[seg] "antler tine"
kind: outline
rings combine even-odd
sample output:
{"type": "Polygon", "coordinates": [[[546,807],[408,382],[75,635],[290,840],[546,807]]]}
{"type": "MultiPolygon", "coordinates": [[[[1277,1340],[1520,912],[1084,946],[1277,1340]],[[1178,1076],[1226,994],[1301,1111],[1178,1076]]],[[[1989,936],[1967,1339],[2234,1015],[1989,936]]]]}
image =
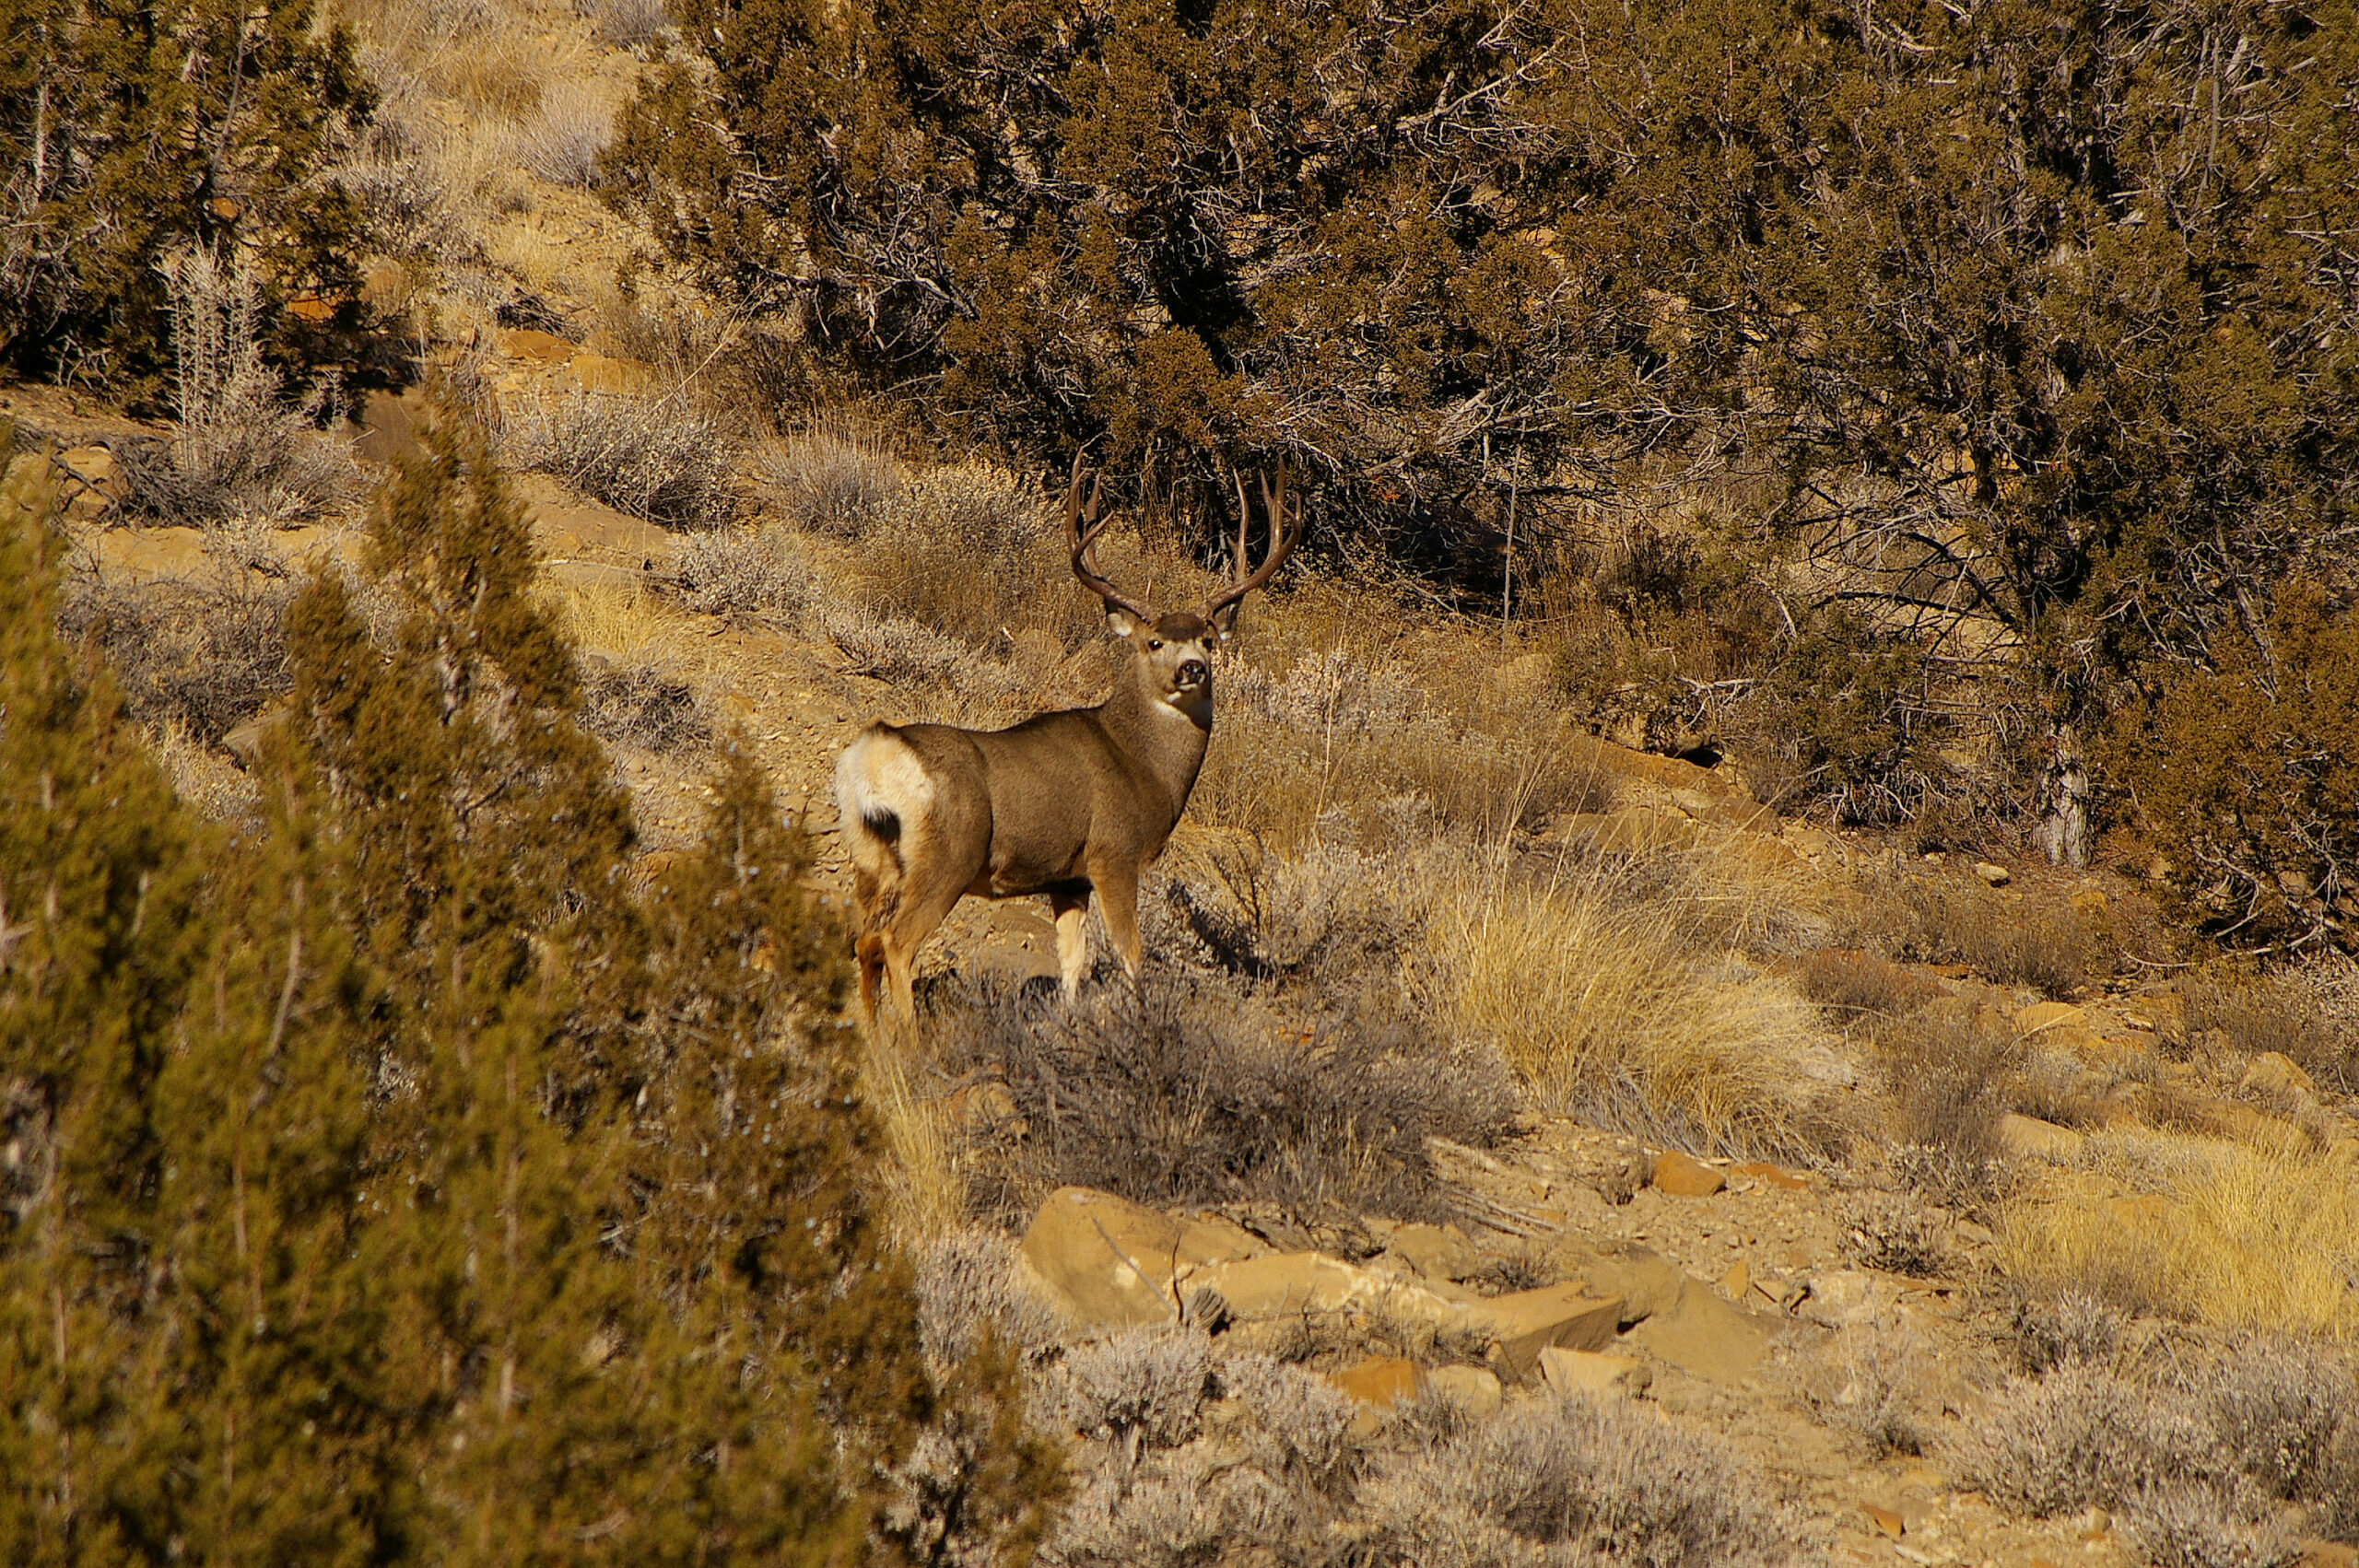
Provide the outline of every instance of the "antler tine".
{"type": "MultiPolygon", "coordinates": [[[[1286,473],[1284,458],[1279,459],[1274,485],[1269,471],[1264,470],[1259,477],[1271,539],[1268,552],[1260,567],[1232,583],[1230,587],[1208,598],[1201,614],[1206,621],[1264,584],[1298,542],[1301,529],[1300,509],[1289,507],[1285,498],[1286,473]]],[[[1242,475],[1232,471],[1239,500],[1239,539],[1235,569],[1242,571],[1247,558],[1245,534],[1248,508],[1242,475]]]]}
{"type": "Polygon", "coordinates": [[[1066,498],[1066,524],[1073,570],[1083,585],[1097,594],[1109,608],[1120,610],[1143,624],[1151,624],[1157,618],[1144,605],[1127,597],[1095,569],[1094,544],[1111,519],[1099,520],[1103,484],[1102,473],[1094,477],[1086,513],[1082,503],[1083,453],[1076,452],[1066,498]]]}

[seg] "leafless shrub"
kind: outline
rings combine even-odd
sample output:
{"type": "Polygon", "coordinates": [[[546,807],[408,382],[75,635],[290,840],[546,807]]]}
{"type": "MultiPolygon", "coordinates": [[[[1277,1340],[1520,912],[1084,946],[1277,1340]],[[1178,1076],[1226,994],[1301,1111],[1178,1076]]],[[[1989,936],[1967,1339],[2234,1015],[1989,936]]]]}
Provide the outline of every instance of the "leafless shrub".
{"type": "Polygon", "coordinates": [[[593,88],[577,80],[562,80],[544,88],[536,115],[514,130],[512,143],[516,157],[529,171],[556,184],[588,188],[597,179],[599,161],[613,136],[614,105],[593,88]]]}
{"type": "Polygon", "coordinates": [[[1913,1193],[1876,1194],[1867,1195],[1855,1207],[1844,1236],[1845,1251],[1865,1268],[1913,1277],[1929,1277],[1941,1273],[1947,1265],[1946,1222],[1913,1193]]]}
{"type": "Polygon", "coordinates": [[[1229,1530],[1219,1504],[1226,1479],[1209,1454],[1194,1448],[1176,1454],[1158,1454],[1139,1467],[1105,1466],[1091,1473],[1074,1492],[1050,1539],[1043,1542],[1038,1560],[1049,1568],[1183,1568],[1220,1561],[1229,1530]]]}
{"type": "Polygon", "coordinates": [[[1860,934],[1895,957],[1931,962],[1964,963],[1994,982],[2029,986],[2051,997],[2064,996],[2088,981],[2094,946],[2088,919],[2068,906],[2047,900],[2003,901],[1977,883],[1900,874],[1869,890],[1867,927],[1860,934]]]}
{"type": "Polygon", "coordinates": [[[851,597],[879,614],[911,620],[973,648],[996,648],[1019,632],[1041,633],[1066,650],[1079,649],[1102,638],[1100,607],[1074,582],[1060,527],[1043,495],[1013,474],[979,462],[926,468],[884,497],[874,510],[850,586],[851,597]]]}
{"type": "Polygon", "coordinates": [[[2307,1560],[2307,1549],[2286,1525],[2282,1511],[2270,1509],[2241,1488],[2195,1481],[2180,1481],[2153,1487],[2126,1501],[2121,1510],[2125,1532],[2151,1568],[2286,1568],[2307,1560]]]}
{"type": "Polygon", "coordinates": [[[759,444],[752,454],[757,487],[780,512],[799,527],[845,539],[860,539],[903,486],[900,469],[889,449],[848,422],[819,422],[807,431],[759,444]]]}
{"type": "Polygon", "coordinates": [[[1936,1412],[1927,1409],[1923,1391],[1933,1369],[1919,1341],[1905,1329],[1864,1326],[1844,1331],[1793,1367],[1793,1387],[1820,1422],[1845,1434],[1864,1457],[1873,1462],[1896,1454],[1922,1455],[1933,1437],[1936,1412]]]}
{"type": "Polygon", "coordinates": [[[675,542],[671,562],[677,596],[686,607],[697,613],[723,616],[796,615],[810,599],[812,585],[808,569],[787,556],[780,540],[758,527],[730,527],[686,535],[675,542]]]}
{"type": "Polygon", "coordinates": [[[1949,1448],[1946,1457],[1954,1477],[2015,1512],[2043,1516],[2093,1505],[2114,1507],[2143,1492],[2216,1477],[2215,1434],[2199,1411],[2103,1368],[2076,1363],[2063,1367],[2043,1380],[2017,1382],[1995,1398],[1949,1448]]]}
{"type": "Polygon", "coordinates": [[[1493,1059],[1455,1053],[1395,1021],[1346,1019],[1307,1034],[1281,1025],[1234,992],[1202,977],[1148,970],[1135,994],[1125,985],[1085,995],[1079,1006],[1050,1005],[1002,986],[972,985],[937,1008],[936,1029],[947,1071],[1003,1080],[1028,1131],[1020,1143],[988,1142],[974,1149],[976,1191],[989,1206],[1015,1215],[1059,1184],[1086,1185],[1156,1205],[1262,1200],[1307,1221],[1337,1211],[1444,1220],[1451,1213],[1426,1152],[1429,1134],[1473,1144],[1494,1141],[1516,1103],[1505,1069],[1493,1059]]]}
{"type": "Polygon", "coordinates": [[[1391,1568],[1506,1568],[1507,1564],[1612,1562],[1749,1568],[1796,1562],[1805,1547],[1800,1527],[1719,1444],[1686,1433],[1628,1403],[1543,1396],[1521,1403],[1437,1446],[1411,1452],[1388,1467],[1381,1484],[1372,1490],[1366,1562],[1391,1568]]]}
{"type": "Polygon", "coordinates": [[[2343,989],[2359,1000],[2359,983],[2351,979],[2352,961],[2345,959],[2315,960],[2307,968],[2259,977],[2207,973],[2182,982],[2176,989],[2183,1004],[2183,1021],[2165,1042],[2177,1050],[2237,1062],[2272,1050],[2296,1062],[2324,1088],[2342,1094],[2359,1093],[2359,1016],[2334,1017],[2333,1001],[2343,989]]]}
{"type": "Polygon", "coordinates": [[[209,568],[198,576],[127,583],[88,577],[70,583],[59,614],[61,630],[74,639],[95,636],[134,717],[153,726],[178,725],[192,739],[207,746],[289,687],[283,620],[293,591],[284,577],[260,577],[241,564],[242,550],[227,530],[207,530],[209,568]]]}
{"type": "Polygon", "coordinates": [[[1084,1438],[1113,1445],[1134,1463],[1143,1448],[1172,1448],[1195,1437],[1203,1405],[1213,1391],[1209,1340],[1198,1329],[1141,1328],[1071,1350],[1046,1386],[1048,1410],[1061,1428],[1084,1438]]]}
{"type": "Polygon", "coordinates": [[[2049,1300],[2020,1297],[2010,1309],[2008,1329],[2019,1365],[2025,1374],[2037,1377],[2060,1368],[2077,1365],[2103,1366],[2111,1363],[2123,1342],[2125,1327],[2121,1315],[2113,1305],[2095,1295],[2074,1290],[2049,1300]]]}
{"type": "Polygon", "coordinates": [[[673,752],[711,740],[714,727],[690,684],[645,662],[632,664],[593,673],[586,682],[585,728],[604,740],[658,753],[673,752]]]}
{"type": "Polygon", "coordinates": [[[545,471],[615,509],[669,527],[709,528],[729,521],[737,506],[733,484],[735,440],[718,420],[698,410],[682,395],[643,397],[572,390],[525,401],[512,413],[506,442],[509,457],[521,466],[545,471]]]}
{"type": "Polygon", "coordinates": [[[2022,1053],[2013,1036],[1983,1029],[1972,1019],[1931,1009],[1878,1034],[1878,1058],[1895,1100],[1893,1169],[1913,1188],[1950,1208],[1983,1205],[2004,1187],[2008,1172],[1997,1128],[2009,1108],[2011,1077],[2022,1053]]]}
{"type": "Polygon", "coordinates": [[[577,12],[593,21],[599,39],[614,47],[633,50],[654,41],[672,22],[663,0],[576,0],[577,12]]]}
{"type": "Polygon", "coordinates": [[[2248,1478],[2270,1497],[2296,1503],[2354,1499],[2347,1505],[2359,1516],[2359,1366],[2350,1360],[2296,1342],[2262,1342],[2224,1359],[2195,1377],[2193,1392],[2208,1413],[2223,1460],[2248,1478]]]}
{"type": "Polygon", "coordinates": [[[231,520],[282,523],[338,505],[357,491],[358,473],[346,450],[314,427],[327,412],[323,393],[297,404],[284,401],[280,380],[264,359],[260,338],[262,302],[259,276],[244,256],[226,263],[214,250],[195,246],[175,252],[160,268],[172,304],[177,429],[170,440],[123,444],[119,451],[132,510],[172,523],[202,523],[231,520]]]}
{"type": "Polygon", "coordinates": [[[916,1283],[922,1352],[935,1369],[953,1368],[971,1355],[989,1333],[1004,1348],[1031,1362],[1053,1348],[1060,1339],[1060,1320],[1056,1309],[1027,1275],[1014,1246],[999,1234],[968,1227],[933,1240],[920,1252],[916,1260],[916,1283]]]}
{"type": "Polygon", "coordinates": [[[227,757],[219,747],[207,744],[192,733],[183,720],[173,717],[151,732],[151,744],[177,796],[211,819],[244,827],[260,823],[262,805],[260,792],[252,778],[227,757]]]}
{"type": "Polygon", "coordinates": [[[1415,873],[1398,855],[1380,859],[1338,844],[1314,843],[1292,860],[1265,852],[1257,845],[1226,844],[1203,857],[1211,888],[1203,892],[1176,877],[1165,885],[1168,911],[1211,962],[1230,974],[1255,979],[1304,977],[1331,991],[1373,973],[1389,975],[1423,939],[1416,900],[1407,884],[1415,873]]]}
{"type": "Polygon", "coordinates": [[[1250,1415],[1246,1445],[1255,1463],[1273,1478],[1318,1492],[1337,1493],[1349,1480],[1349,1463],[1356,1450],[1347,1433],[1356,1410],[1352,1400],[1326,1378],[1264,1354],[1247,1352],[1217,1363],[1216,1373],[1221,1395],[1238,1401],[1250,1415]]]}

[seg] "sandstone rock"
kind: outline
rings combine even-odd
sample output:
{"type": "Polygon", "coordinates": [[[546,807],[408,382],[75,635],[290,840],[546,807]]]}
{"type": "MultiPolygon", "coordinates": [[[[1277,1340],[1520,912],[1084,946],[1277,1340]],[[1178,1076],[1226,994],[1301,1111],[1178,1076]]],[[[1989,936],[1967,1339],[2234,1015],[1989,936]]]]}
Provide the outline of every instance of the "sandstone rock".
{"type": "Polygon", "coordinates": [[[1399,1259],[1418,1274],[1431,1280],[1455,1281],[1479,1270],[1483,1258],[1458,1226],[1412,1223],[1398,1226],[1387,1240],[1385,1253],[1399,1259]]]}
{"type": "Polygon", "coordinates": [[[1448,1400],[1472,1414],[1484,1417],[1497,1411],[1503,1401],[1503,1391],[1497,1377],[1484,1368],[1458,1364],[1429,1369],[1426,1374],[1426,1385],[1429,1394],[1448,1400]]]}
{"type": "Polygon", "coordinates": [[[2082,1133],[2041,1119],[2011,1113],[2001,1117],[1995,1132],[2002,1148],[2014,1156],[2062,1162],[2076,1156],[2086,1141],[2082,1133]]]}
{"type": "Polygon", "coordinates": [[[1732,1166],[1730,1175],[1748,1177],[1762,1185],[1784,1190],[1807,1190],[1813,1184],[1813,1178],[1807,1175],[1789,1172],[1771,1163],[1756,1161],[1732,1166]]]}
{"type": "Polygon", "coordinates": [[[1389,1408],[1415,1395],[1422,1380],[1416,1363],[1401,1357],[1370,1357],[1352,1367],[1331,1376],[1330,1382],[1358,1403],[1389,1408]]]}
{"type": "Polygon", "coordinates": [[[1725,1185],[1725,1178],[1721,1172],[1677,1151],[1668,1151],[1656,1158],[1651,1179],[1653,1187],[1672,1196],[1690,1198],[1707,1197],[1720,1191],[1725,1185]]]}
{"type": "Polygon", "coordinates": [[[2237,1084],[2239,1093],[2256,1094],[2266,1099],[2302,1102],[2313,1100],[2318,1089],[2315,1080],[2301,1067],[2281,1052],[2268,1051],[2253,1059],[2237,1084]]]}
{"type": "Polygon", "coordinates": [[[2053,1048],[2083,1049],[2102,1045],[2083,1009],[2068,1003],[2049,1001],[2036,1003],[2016,1012],[2012,1018],[2017,1031],[2036,1040],[2038,1044],[2053,1048]]]}
{"type": "Polygon", "coordinates": [[[1020,1247],[1074,1328],[1118,1328],[1163,1323],[1177,1316],[1173,1276],[1248,1257],[1263,1246],[1237,1226],[1195,1220],[1180,1220],[1108,1194],[1082,1188],[1063,1188],[1050,1194],[1035,1216],[1020,1247]]]}
{"type": "Polygon", "coordinates": [[[2108,903],[2106,895],[2100,889],[2085,888],[2072,894],[2067,900],[2068,907],[2085,917],[2095,919],[2107,914],[2108,903]]]}
{"type": "Polygon", "coordinates": [[[1466,1321],[1496,1337],[1508,1369],[1520,1380],[1532,1376],[1542,1350],[1555,1348],[1596,1351],[1611,1342],[1622,1320],[1624,1303],[1616,1297],[1594,1297],[1580,1283],[1569,1282],[1494,1298],[1464,1312],[1466,1321]]]}
{"type": "Polygon", "coordinates": [[[637,359],[585,351],[575,353],[569,366],[580,385],[587,392],[608,394],[635,394],[649,391],[656,385],[657,374],[653,367],[637,359]]]}
{"type": "Polygon", "coordinates": [[[1718,1293],[1712,1285],[1691,1275],[1660,1256],[1643,1247],[1623,1246],[1579,1258],[1573,1248],[1559,1249],[1560,1264],[1582,1280],[1593,1294],[1622,1299],[1622,1322],[1630,1340],[1654,1356],[1708,1382],[1734,1383],[1756,1374],[1766,1360],[1773,1330],[1771,1325],[1718,1293]]]}
{"type": "Polygon", "coordinates": [[[1987,884],[1994,888],[2006,886],[2012,880],[2012,873],[2005,868],[1989,861],[1978,861],[1971,867],[1974,873],[1987,884]]]}
{"type": "Polygon", "coordinates": [[[1563,818],[1559,828],[1564,837],[1594,850],[1632,854],[1694,848],[1700,837],[1696,824],[1684,816],[1634,808],[1602,813],[1574,813],[1563,818]]]}
{"type": "Polygon", "coordinates": [[[1892,1539],[1901,1539],[1905,1532],[1904,1516],[1898,1512],[1874,1504],[1862,1503],[1859,1509],[1876,1528],[1892,1539]]]}
{"type": "Polygon", "coordinates": [[[1879,1316],[1890,1293],[1872,1274],[1858,1270],[1838,1270],[1823,1272],[1811,1279],[1807,1294],[1795,1309],[1796,1317],[1825,1327],[1837,1328],[1872,1322],[1879,1316]]]}
{"type": "Polygon", "coordinates": [[[575,345],[560,336],[534,329],[502,330],[499,335],[501,348],[513,357],[546,363],[560,364],[569,361],[576,352],[575,345]]]}
{"type": "Polygon", "coordinates": [[[1541,1351],[1537,1363],[1542,1383],[1559,1393],[1589,1395],[1594,1397],[1634,1396],[1652,1384],[1652,1371],[1636,1358],[1616,1354],[1550,1347],[1541,1351]]]}
{"type": "MultiPolygon", "coordinates": [[[[105,447],[91,445],[66,449],[54,461],[64,472],[58,475],[66,515],[76,521],[93,521],[112,512],[128,495],[128,481],[113,451],[105,447]]],[[[0,461],[7,455],[0,451],[0,461]]]]}

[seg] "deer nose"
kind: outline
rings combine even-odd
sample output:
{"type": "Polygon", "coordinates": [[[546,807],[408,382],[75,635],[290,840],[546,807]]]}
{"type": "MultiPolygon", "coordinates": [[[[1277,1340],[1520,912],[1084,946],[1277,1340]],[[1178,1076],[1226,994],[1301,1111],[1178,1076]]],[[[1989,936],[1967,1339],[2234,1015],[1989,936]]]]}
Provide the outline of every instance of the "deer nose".
{"type": "Polygon", "coordinates": [[[1179,667],[1178,677],[1180,685],[1203,685],[1208,677],[1208,668],[1203,661],[1191,659],[1183,661],[1179,667]]]}

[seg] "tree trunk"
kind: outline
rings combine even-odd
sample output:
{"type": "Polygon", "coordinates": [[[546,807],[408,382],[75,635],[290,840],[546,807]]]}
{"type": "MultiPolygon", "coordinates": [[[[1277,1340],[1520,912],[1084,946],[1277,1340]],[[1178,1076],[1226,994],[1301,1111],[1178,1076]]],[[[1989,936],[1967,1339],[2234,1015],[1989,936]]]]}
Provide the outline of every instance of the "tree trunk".
{"type": "Polygon", "coordinates": [[[2085,868],[2089,859],[2089,778],[2074,725],[2059,724],[2052,738],[2051,756],[2039,782],[2039,820],[2035,837],[2052,865],[2085,868]]]}

